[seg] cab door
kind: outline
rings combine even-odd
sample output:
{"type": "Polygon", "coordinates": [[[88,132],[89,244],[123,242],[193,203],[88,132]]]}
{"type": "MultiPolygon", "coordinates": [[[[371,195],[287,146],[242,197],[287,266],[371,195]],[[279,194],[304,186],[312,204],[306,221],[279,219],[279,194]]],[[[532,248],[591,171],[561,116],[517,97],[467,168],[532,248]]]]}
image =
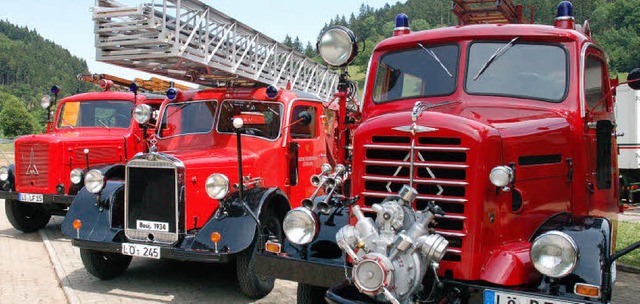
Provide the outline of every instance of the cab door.
{"type": "Polygon", "coordinates": [[[290,157],[288,163],[289,169],[289,183],[291,186],[288,193],[292,207],[298,207],[302,199],[310,197],[316,187],[312,186],[310,182],[310,177],[314,174],[319,173],[321,165],[327,161],[327,156],[324,132],[322,125],[323,106],[320,102],[314,101],[297,100],[291,105],[288,117],[287,138],[287,145],[290,157]],[[294,153],[298,156],[294,158],[291,157],[294,153]]]}
{"type": "Polygon", "coordinates": [[[613,112],[613,106],[607,70],[606,61],[602,52],[594,47],[588,47],[585,53],[583,67],[581,100],[584,111],[584,132],[583,136],[586,154],[585,175],[586,183],[584,189],[586,197],[584,206],[580,206],[580,201],[574,201],[574,212],[604,216],[607,212],[615,212],[617,205],[618,180],[617,175],[617,156],[615,138],[615,122],[613,112]]]}

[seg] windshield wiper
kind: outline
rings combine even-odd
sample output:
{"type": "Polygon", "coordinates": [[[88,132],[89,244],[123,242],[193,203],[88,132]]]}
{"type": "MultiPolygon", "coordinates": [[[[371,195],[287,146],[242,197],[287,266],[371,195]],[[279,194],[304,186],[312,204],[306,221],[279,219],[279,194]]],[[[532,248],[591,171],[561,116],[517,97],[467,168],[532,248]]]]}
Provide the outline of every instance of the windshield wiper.
{"type": "Polygon", "coordinates": [[[497,58],[503,54],[513,46],[515,41],[519,39],[519,37],[516,37],[501,47],[496,50],[484,64],[482,67],[474,77],[473,80],[475,81],[484,73],[491,63],[493,63],[497,58]]]}
{"type": "Polygon", "coordinates": [[[61,115],[61,119],[64,120],[62,121],[68,124],[68,127],[72,128],[70,129],[75,129],[75,127],[62,116],[61,115]]]}
{"type": "Polygon", "coordinates": [[[419,46],[426,52],[435,60],[437,61],[444,71],[448,74],[450,78],[453,78],[453,76],[450,72],[437,56],[433,51],[428,49],[420,43],[417,43],[418,47],[419,46]]]}
{"type": "Polygon", "coordinates": [[[108,129],[109,129],[111,128],[100,119],[98,118],[95,119],[101,124],[108,129]]]}

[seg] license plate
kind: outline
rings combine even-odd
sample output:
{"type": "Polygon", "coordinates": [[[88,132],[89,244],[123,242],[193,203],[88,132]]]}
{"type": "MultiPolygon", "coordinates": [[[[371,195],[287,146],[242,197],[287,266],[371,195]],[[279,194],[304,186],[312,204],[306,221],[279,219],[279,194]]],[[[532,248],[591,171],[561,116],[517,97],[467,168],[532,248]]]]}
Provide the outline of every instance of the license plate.
{"type": "Polygon", "coordinates": [[[159,231],[164,232],[168,232],[169,230],[169,224],[164,222],[157,222],[151,221],[137,220],[136,223],[136,229],[140,230],[159,231]]]}
{"type": "Polygon", "coordinates": [[[160,254],[161,251],[159,246],[151,246],[139,244],[123,243],[122,246],[122,254],[127,255],[138,257],[152,258],[156,259],[160,259],[161,255],[160,254]]]}
{"type": "Polygon", "coordinates": [[[489,290],[484,290],[484,300],[483,304],[575,304],[579,302],[574,302],[558,301],[558,300],[539,297],[533,297],[517,294],[508,293],[489,290]]]}
{"type": "Polygon", "coordinates": [[[40,194],[19,193],[18,194],[18,200],[24,202],[39,203],[43,203],[43,196],[44,195],[40,194]]]}

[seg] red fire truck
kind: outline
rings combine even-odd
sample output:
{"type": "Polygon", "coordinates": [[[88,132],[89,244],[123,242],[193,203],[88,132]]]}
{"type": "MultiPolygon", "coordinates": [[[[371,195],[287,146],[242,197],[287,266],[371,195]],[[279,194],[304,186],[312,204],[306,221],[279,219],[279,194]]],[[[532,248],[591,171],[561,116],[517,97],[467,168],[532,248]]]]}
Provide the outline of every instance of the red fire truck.
{"type": "MultiPolygon", "coordinates": [[[[89,169],[127,162],[135,153],[146,150],[145,137],[150,125],[137,123],[132,117],[132,110],[137,106],[148,111],[157,110],[165,96],[149,93],[137,93],[138,85],[130,87],[134,92],[123,92],[111,91],[114,81],[108,79],[117,79],[125,82],[115,82],[118,86],[126,85],[128,91],[131,82],[108,75],[100,75],[90,76],[79,75],[78,78],[101,84],[104,91],[79,94],[61,99],[54,116],[50,114],[46,133],[23,136],[15,140],[15,163],[7,167],[0,167],[0,177],[1,185],[0,198],[5,198],[5,210],[10,223],[17,229],[26,232],[33,232],[45,226],[52,215],[65,215],[68,208],[79,189],[83,186],[82,177],[89,169]]],[[[54,107],[60,89],[55,85],[51,91],[54,97],[44,96],[40,104],[49,111],[54,107]]],[[[141,90],[149,91],[149,88],[140,86],[141,90]]]]}
{"type": "Polygon", "coordinates": [[[85,175],[84,186],[75,198],[62,225],[62,230],[80,250],[82,261],[89,274],[101,279],[114,278],[125,271],[133,257],[223,263],[235,260],[240,290],[250,298],[264,298],[273,288],[275,278],[256,274],[255,253],[268,238],[282,243],[282,219],[291,208],[299,206],[301,200],[311,195],[316,188],[305,181],[319,172],[321,164],[332,161],[333,133],[329,132],[334,116],[331,110],[325,111],[322,96],[330,95],[333,81],[338,75],[290,48],[263,35],[197,0],[167,1],[163,4],[135,7],[120,6],[114,1],[101,1],[94,11],[97,33],[98,58],[104,61],[154,73],[164,74],[207,85],[213,88],[185,91],[170,88],[160,109],[155,132],[148,152],[139,154],[108,170],[91,170],[85,175]],[[200,16],[195,24],[189,16],[200,16]],[[143,35],[157,40],[140,39],[143,35]]]}
{"type": "MultiPolygon", "coordinates": [[[[561,1],[554,26],[523,24],[475,24],[410,33],[406,14],[398,15],[394,36],[379,43],[374,50],[368,68],[360,123],[353,127],[352,161],[346,172],[325,170],[311,181],[328,192],[326,196],[312,196],[303,206],[289,212],[283,222],[284,244],[271,244],[258,256],[259,272],[298,282],[298,303],[319,303],[326,299],[332,303],[610,303],[615,276],[615,259],[638,247],[640,242],[615,253],[619,189],[614,108],[616,80],[609,79],[605,51],[591,38],[588,22],[581,26],[574,23],[571,2],[561,1]],[[336,195],[341,185],[346,177],[351,182],[341,195],[336,195]]],[[[353,33],[340,27],[327,29],[318,42],[319,53],[330,65],[345,66],[356,50],[353,33]]],[[[629,74],[630,86],[639,90],[640,69],[629,74]]],[[[477,4],[484,1],[457,1],[477,4]]]]}

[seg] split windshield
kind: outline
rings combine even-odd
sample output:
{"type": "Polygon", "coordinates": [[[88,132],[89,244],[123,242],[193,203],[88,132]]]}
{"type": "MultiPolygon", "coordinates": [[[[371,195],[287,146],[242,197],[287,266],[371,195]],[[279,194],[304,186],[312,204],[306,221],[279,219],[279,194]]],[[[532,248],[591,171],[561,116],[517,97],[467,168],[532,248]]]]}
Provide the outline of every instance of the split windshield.
{"type": "Polygon", "coordinates": [[[278,138],[281,129],[282,107],[280,103],[257,101],[227,100],[222,103],[220,116],[217,129],[221,133],[235,133],[236,129],[233,126],[233,120],[240,117],[243,121],[242,133],[247,135],[265,138],[271,140],[278,138]]]}
{"type": "Polygon", "coordinates": [[[527,98],[558,102],[563,100],[567,89],[567,55],[564,49],[560,45],[547,44],[518,43],[514,40],[502,42],[474,42],[469,49],[468,69],[466,74],[465,89],[469,94],[507,96],[527,98]]]}
{"type": "Polygon", "coordinates": [[[449,95],[455,91],[459,59],[459,47],[455,45],[446,45],[430,46],[418,42],[416,48],[385,54],[381,59],[377,67],[373,99],[377,104],[400,99],[420,97],[449,95]]]}
{"type": "Polygon", "coordinates": [[[213,100],[205,100],[201,101],[193,101],[167,104],[163,113],[159,133],[159,137],[164,138],[189,134],[202,134],[211,132],[215,121],[215,116],[217,105],[217,101],[213,100]]]}
{"type": "Polygon", "coordinates": [[[109,128],[129,128],[132,115],[132,110],[134,106],[133,102],[124,100],[117,100],[113,101],[103,100],[93,100],[89,101],[70,101],[63,103],[60,112],[57,123],[57,128],[81,128],[86,127],[109,128]]]}

